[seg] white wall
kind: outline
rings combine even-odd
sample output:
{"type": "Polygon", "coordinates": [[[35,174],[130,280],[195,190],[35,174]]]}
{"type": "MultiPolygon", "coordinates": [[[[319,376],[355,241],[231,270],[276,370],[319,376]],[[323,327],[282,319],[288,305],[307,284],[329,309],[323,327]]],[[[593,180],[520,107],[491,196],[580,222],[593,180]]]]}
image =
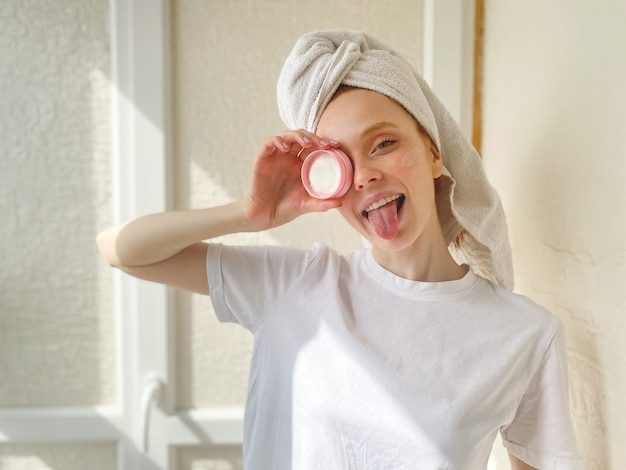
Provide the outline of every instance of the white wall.
{"type": "Polygon", "coordinates": [[[565,324],[569,349],[572,412],[580,447],[588,470],[618,470],[626,467],[626,403],[624,399],[626,387],[626,234],[626,110],[626,54],[625,3],[620,0],[589,1],[585,0],[531,0],[507,2],[488,0],[486,4],[484,92],[483,154],[488,171],[503,199],[511,230],[518,291],[528,295],[560,316],[565,324]]]}
{"type": "Polygon", "coordinates": [[[107,292],[111,284],[111,272],[98,265],[94,245],[95,234],[109,223],[111,184],[109,159],[110,143],[108,72],[109,68],[108,6],[106,0],[65,0],[62,8],[11,0],[0,2],[0,241],[0,359],[0,406],[87,405],[111,403],[114,399],[114,324],[107,292]],[[19,358],[19,366],[6,358],[19,358]]]}
{"type": "MultiPolygon", "coordinates": [[[[0,389],[0,409],[110,405],[115,401],[115,325],[111,300],[112,271],[99,264],[94,242],[96,234],[111,222],[110,116],[109,63],[109,13],[107,0],[65,0],[61,2],[26,2],[19,0],[3,0],[0,4],[0,389]]],[[[0,468],[33,470],[59,468],[70,469],[114,469],[117,450],[113,443],[59,445],[12,443],[0,445],[0,468]]],[[[0,421],[0,437],[4,430],[0,421]]]]}
{"type": "Polygon", "coordinates": [[[99,444],[74,444],[70,445],[29,443],[30,444],[5,444],[0,447],[0,468],[4,470],[111,470],[116,469],[117,453],[116,447],[113,443],[99,444]]]}

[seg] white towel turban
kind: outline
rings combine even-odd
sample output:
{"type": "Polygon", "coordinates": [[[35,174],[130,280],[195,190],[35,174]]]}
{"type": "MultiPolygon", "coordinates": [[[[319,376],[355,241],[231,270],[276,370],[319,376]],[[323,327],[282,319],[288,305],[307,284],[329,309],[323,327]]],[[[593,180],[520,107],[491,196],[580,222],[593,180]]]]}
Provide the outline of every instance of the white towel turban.
{"type": "Polygon", "coordinates": [[[487,180],[480,157],[452,117],[419,74],[401,56],[379,41],[363,33],[348,31],[315,31],[300,37],[286,61],[278,79],[277,92],[279,112],[287,128],[315,132],[322,113],[340,85],[369,89],[383,94],[397,101],[414,117],[430,136],[440,152],[444,163],[444,173],[438,184],[437,207],[444,235],[451,252],[457,261],[468,263],[476,273],[508,289],[513,289],[513,272],[506,220],[499,197],[487,180]],[[451,242],[465,229],[459,248],[451,242]]]}

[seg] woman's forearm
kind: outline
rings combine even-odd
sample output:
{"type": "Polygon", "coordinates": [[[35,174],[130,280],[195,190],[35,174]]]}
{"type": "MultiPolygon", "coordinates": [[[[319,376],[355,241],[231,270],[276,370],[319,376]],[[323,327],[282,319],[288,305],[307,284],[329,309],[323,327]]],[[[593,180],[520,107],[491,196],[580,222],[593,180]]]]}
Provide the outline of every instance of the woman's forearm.
{"type": "Polygon", "coordinates": [[[120,267],[144,266],[168,259],[194,243],[231,233],[250,231],[255,229],[247,220],[240,201],[225,205],[207,209],[168,212],[143,216],[102,232],[97,240],[101,254],[110,265],[120,267]]]}
{"type": "Polygon", "coordinates": [[[252,185],[246,197],[236,202],[207,209],[167,212],[140,217],[105,231],[98,236],[98,246],[103,257],[110,265],[118,267],[143,267],[167,260],[195,244],[212,238],[231,233],[261,231],[284,224],[305,213],[326,211],[341,206],[340,201],[314,199],[307,194],[300,179],[301,161],[298,155],[303,148],[318,149],[336,147],[337,143],[325,142],[316,135],[302,131],[286,131],[283,135],[270,137],[266,139],[255,162],[252,185]]]}

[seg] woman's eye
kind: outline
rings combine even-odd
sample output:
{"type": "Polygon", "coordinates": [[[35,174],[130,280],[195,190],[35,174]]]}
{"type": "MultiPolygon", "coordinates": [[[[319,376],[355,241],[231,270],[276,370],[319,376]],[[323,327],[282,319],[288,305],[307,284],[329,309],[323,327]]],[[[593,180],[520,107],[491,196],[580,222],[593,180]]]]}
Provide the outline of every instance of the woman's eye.
{"type": "Polygon", "coordinates": [[[385,140],[378,144],[376,148],[377,150],[386,148],[387,147],[397,142],[396,140],[392,139],[385,139],[385,140]]]}

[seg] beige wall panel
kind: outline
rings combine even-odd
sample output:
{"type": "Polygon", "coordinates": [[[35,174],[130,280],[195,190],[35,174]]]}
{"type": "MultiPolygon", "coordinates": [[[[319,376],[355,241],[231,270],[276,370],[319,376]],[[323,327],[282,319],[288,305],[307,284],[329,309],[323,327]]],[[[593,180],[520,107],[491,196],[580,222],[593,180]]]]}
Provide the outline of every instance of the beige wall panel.
{"type": "Polygon", "coordinates": [[[626,81],[626,30],[622,24],[626,14],[626,3],[618,1],[597,2],[553,0],[503,2],[487,1],[485,43],[483,153],[489,173],[502,196],[510,224],[518,291],[528,295],[561,317],[565,325],[568,340],[572,411],[580,447],[588,470],[622,469],[626,467],[626,404],[624,400],[626,388],[626,261],[626,186],[622,183],[626,175],[626,95],[623,88],[626,81]]]}
{"type": "Polygon", "coordinates": [[[240,446],[215,446],[213,447],[180,447],[176,449],[177,457],[177,470],[243,470],[243,466],[242,451],[240,446]]]}
{"type": "Polygon", "coordinates": [[[0,444],[0,469],[14,470],[115,470],[117,466],[117,446],[112,443],[93,444],[86,443],[84,444],[54,445],[32,444],[0,444]]]}
{"type": "Polygon", "coordinates": [[[0,331],[0,406],[86,405],[107,404],[114,402],[114,330],[111,296],[111,270],[100,264],[95,244],[96,233],[110,223],[111,212],[109,70],[110,69],[108,0],[69,0],[54,2],[3,0],[0,4],[0,165],[0,331]]]}
{"type": "MultiPolygon", "coordinates": [[[[173,33],[173,103],[176,205],[180,208],[210,206],[229,202],[243,196],[250,180],[251,166],[262,141],[267,136],[282,132],[284,126],[278,116],[275,94],[276,82],[281,65],[298,37],[309,30],[330,28],[361,29],[376,35],[407,56],[418,69],[421,62],[421,1],[370,2],[365,0],[323,1],[269,1],[177,0],[172,3],[173,33]]],[[[178,293],[177,313],[179,408],[211,406],[241,406],[244,400],[251,343],[251,336],[237,327],[217,325],[209,300],[178,293]]],[[[310,248],[315,241],[322,241],[342,252],[361,246],[360,240],[336,213],[305,216],[287,226],[265,233],[232,236],[219,240],[230,243],[259,244],[282,244],[310,248]]]]}

